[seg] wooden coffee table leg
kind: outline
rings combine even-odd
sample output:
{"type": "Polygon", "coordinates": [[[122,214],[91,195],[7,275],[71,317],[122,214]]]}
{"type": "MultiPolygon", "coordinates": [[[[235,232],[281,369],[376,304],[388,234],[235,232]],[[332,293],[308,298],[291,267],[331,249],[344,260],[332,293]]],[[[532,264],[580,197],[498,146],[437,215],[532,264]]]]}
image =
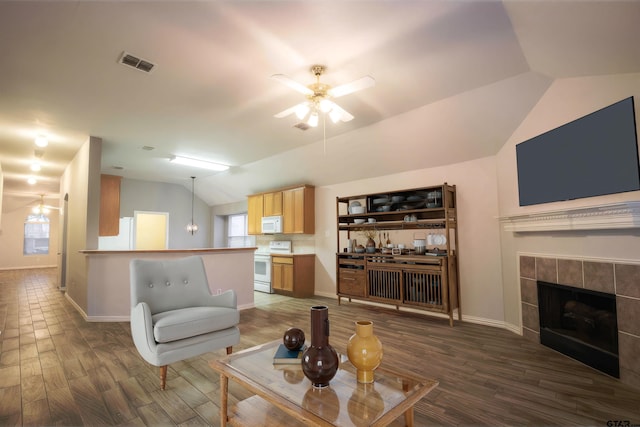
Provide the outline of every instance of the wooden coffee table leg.
{"type": "Polygon", "coordinates": [[[412,406],[411,408],[406,411],[405,414],[405,425],[408,427],[413,427],[414,425],[414,411],[412,406]]]}
{"type": "Polygon", "coordinates": [[[227,416],[228,393],[228,378],[224,374],[220,374],[220,423],[221,427],[225,427],[227,423],[228,415],[227,416]]]}

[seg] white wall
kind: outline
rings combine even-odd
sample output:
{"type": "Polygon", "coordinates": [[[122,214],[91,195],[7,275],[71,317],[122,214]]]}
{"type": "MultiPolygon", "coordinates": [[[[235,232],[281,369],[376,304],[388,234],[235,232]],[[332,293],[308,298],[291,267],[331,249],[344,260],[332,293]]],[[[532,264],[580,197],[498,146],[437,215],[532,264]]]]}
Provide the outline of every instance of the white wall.
{"type": "MultiPolygon", "coordinates": [[[[533,137],[628,97],[634,95],[636,108],[636,126],[640,125],[640,74],[573,78],[556,80],[496,156],[500,215],[505,216],[570,208],[591,206],[622,201],[640,200],[639,191],[524,207],[519,207],[517,185],[515,145],[533,137]]],[[[517,266],[517,253],[522,252],[553,256],[563,256],[579,258],[616,259],[638,262],[640,258],[640,230],[636,229],[582,232],[513,233],[502,231],[501,236],[505,310],[505,321],[520,328],[520,296],[517,266]]]]}
{"type": "MultiPolygon", "coordinates": [[[[316,294],[336,297],[335,259],[337,234],[336,223],[336,197],[391,191],[438,185],[445,182],[456,185],[458,209],[461,300],[463,319],[485,323],[501,325],[504,317],[500,257],[500,245],[498,221],[498,198],[496,188],[495,158],[489,157],[444,167],[424,169],[335,185],[316,188],[316,294]]],[[[391,239],[394,243],[412,243],[412,232],[392,232],[391,239]]]]}

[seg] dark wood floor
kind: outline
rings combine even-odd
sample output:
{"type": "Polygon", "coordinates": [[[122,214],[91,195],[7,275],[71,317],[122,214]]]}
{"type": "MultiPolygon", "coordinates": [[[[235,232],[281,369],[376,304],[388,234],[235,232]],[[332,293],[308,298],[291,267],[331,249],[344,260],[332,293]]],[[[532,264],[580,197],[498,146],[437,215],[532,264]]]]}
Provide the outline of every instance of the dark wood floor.
{"type": "MultiPolygon", "coordinates": [[[[374,330],[384,345],[383,364],[403,369],[421,376],[438,379],[441,385],[416,405],[416,425],[507,425],[514,426],[583,425],[606,426],[608,420],[626,420],[631,424],[640,424],[640,391],[548,349],[505,330],[459,322],[452,328],[443,319],[345,302],[340,306],[332,298],[292,299],[261,294],[257,299],[258,307],[241,312],[241,343],[233,349],[238,350],[281,337],[286,327],[297,326],[309,332],[309,306],[328,304],[331,324],[330,343],[343,352],[356,320],[369,319],[374,321],[374,330]]],[[[223,356],[224,351],[210,353],[169,366],[167,391],[160,391],[156,368],[148,365],[139,357],[131,340],[128,323],[86,323],[56,287],[54,269],[0,271],[0,425],[89,425],[218,425],[219,379],[208,366],[208,360],[223,356]]],[[[231,382],[231,402],[248,397],[247,392],[231,382]]]]}

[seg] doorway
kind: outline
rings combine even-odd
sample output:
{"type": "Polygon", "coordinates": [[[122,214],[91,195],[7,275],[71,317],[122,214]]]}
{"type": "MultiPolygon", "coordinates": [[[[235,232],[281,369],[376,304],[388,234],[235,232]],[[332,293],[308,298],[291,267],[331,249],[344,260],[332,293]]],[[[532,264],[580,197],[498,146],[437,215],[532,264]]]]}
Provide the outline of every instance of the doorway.
{"type": "Polygon", "coordinates": [[[168,218],[169,214],[166,212],[156,212],[134,211],[134,219],[135,229],[134,234],[135,250],[158,250],[167,249],[168,241],[168,218]]]}

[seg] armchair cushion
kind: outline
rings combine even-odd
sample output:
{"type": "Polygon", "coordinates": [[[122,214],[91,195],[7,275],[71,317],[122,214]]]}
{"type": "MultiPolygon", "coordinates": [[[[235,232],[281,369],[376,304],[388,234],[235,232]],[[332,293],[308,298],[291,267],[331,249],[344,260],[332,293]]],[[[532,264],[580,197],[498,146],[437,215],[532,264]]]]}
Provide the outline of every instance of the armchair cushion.
{"type": "Polygon", "coordinates": [[[158,313],[152,316],[154,338],[157,343],[166,343],[212,332],[218,331],[232,327],[239,323],[239,311],[235,309],[222,307],[191,307],[189,308],[179,309],[158,313]]]}

